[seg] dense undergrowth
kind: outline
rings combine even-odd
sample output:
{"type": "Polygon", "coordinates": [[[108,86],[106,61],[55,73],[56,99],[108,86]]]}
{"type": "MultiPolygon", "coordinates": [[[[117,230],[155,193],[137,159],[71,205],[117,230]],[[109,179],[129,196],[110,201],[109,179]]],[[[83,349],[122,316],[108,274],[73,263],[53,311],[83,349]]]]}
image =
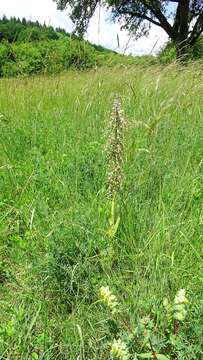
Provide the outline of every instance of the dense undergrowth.
{"type": "MultiPolygon", "coordinates": [[[[126,330],[118,327],[99,300],[99,288],[109,286],[116,295],[121,305],[124,323],[135,330],[139,319],[148,319],[153,325],[153,335],[158,350],[170,359],[199,360],[203,358],[202,337],[202,279],[203,179],[202,71],[202,64],[195,63],[183,68],[176,65],[144,67],[101,69],[78,72],[70,72],[53,77],[44,76],[21,79],[0,79],[0,186],[1,190],[0,209],[0,300],[1,304],[0,345],[0,359],[36,359],[101,360],[110,359],[110,344],[121,333],[125,337],[126,330]],[[110,113],[114,97],[119,95],[126,120],[126,128],[123,146],[123,183],[116,202],[120,218],[116,234],[110,239],[107,235],[108,221],[111,209],[106,192],[107,171],[106,148],[110,113]],[[165,325],[166,317],[162,302],[166,296],[171,303],[180,289],[185,289],[189,300],[186,317],[176,337],[174,346],[165,342],[166,334],[165,325]]],[[[134,342],[135,353],[143,353],[145,344],[134,342]]]]}
{"type": "MultiPolygon", "coordinates": [[[[36,74],[55,74],[66,71],[69,68],[82,70],[102,66],[106,66],[110,67],[115,66],[142,65],[167,64],[176,61],[176,52],[173,44],[169,43],[161,50],[159,56],[155,57],[151,55],[141,56],[127,56],[105,48],[99,45],[92,44],[74,35],[69,34],[63,29],[58,28],[54,29],[52,26],[42,25],[38,22],[34,22],[24,19],[20,20],[15,18],[8,19],[4,16],[0,21],[0,77],[5,77],[28,76],[36,74]]],[[[189,52],[189,60],[203,59],[203,37],[201,37],[189,52]]]]}
{"type": "MultiPolygon", "coordinates": [[[[159,53],[159,62],[163,64],[168,64],[172,62],[176,61],[176,50],[174,46],[171,42],[168,42],[164,47],[159,53]]],[[[191,61],[198,60],[202,61],[203,57],[203,36],[200,36],[200,37],[197,41],[192,47],[188,49],[188,60],[191,61]]]]}
{"type": "Polygon", "coordinates": [[[16,43],[3,42],[0,46],[0,76],[3,77],[26,76],[36,74],[44,74],[42,73],[55,74],[65,71],[71,68],[82,70],[99,66],[130,65],[135,64],[143,64],[147,65],[156,63],[156,60],[151,56],[134,57],[121,55],[107,50],[105,51],[82,40],[69,37],[65,37],[59,40],[54,40],[34,42],[16,43]]]}
{"type": "Polygon", "coordinates": [[[157,61],[151,56],[134,57],[122,55],[98,45],[92,44],[85,40],[69,34],[64,30],[59,28],[55,29],[50,26],[42,25],[38,22],[34,22],[23,19],[22,20],[14,18],[8,19],[4,17],[0,21],[0,77],[28,76],[35,74],[54,74],[65,71],[71,68],[80,70],[102,66],[126,65],[139,64],[153,64],[157,61]]]}
{"type": "MultiPolygon", "coordinates": [[[[6,77],[27,76],[37,74],[56,74],[71,69],[76,69],[83,70],[102,66],[111,67],[116,66],[143,65],[168,64],[174,62],[176,59],[175,49],[171,44],[167,45],[165,49],[161,51],[159,56],[155,57],[151,55],[135,56],[129,56],[120,54],[109,50],[99,46],[93,45],[88,42],[81,39],[69,36],[63,36],[56,40],[45,40],[26,42],[15,42],[11,43],[4,40],[0,43],[0,77],[6,77]]],[[[190,60],[203,59],[203,54],[202,39],[201,39],[193,49],[190,55],[190,60]]]]}

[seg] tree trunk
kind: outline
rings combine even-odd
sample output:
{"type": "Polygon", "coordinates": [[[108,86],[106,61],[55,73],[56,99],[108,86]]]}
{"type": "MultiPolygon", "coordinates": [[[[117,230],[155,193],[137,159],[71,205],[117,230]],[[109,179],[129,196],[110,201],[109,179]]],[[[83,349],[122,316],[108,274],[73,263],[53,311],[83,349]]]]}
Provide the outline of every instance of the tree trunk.
{"type": "Polygon", "coordinates": [[[188,0],[179,0],[176,16],[173,28],[173,39],[176,49],[176,56],[177,60],[184,61],[188,58],[189,50],[188,40],[189,28],[189,5],[190,1],[188,0]]]}

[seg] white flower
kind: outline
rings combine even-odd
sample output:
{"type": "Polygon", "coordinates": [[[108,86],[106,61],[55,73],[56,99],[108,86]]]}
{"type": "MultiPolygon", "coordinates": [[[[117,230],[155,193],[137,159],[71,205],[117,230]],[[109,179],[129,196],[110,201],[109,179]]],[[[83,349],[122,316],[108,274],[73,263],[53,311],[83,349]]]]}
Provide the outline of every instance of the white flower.
{"type": "Polygon", "coordinates": [[[179,321],[183,321],[185,318],[187,313],[186,310],[184,310],[180,312],[175,312],[174,314],[174,318],[179,321]]]}
{"type": "Polygon", "coordinates": [[[103,302],[109,307],[112,312],[115,312],[116,308],[118,304],[117,300],[115,295],[112,294],[108,286],[106,287],[101,287],[100,290],[100,296],[103,302]]]}
{"type": "Polygon", "coordinates": [[[187,314],[186,305],[188,302],[188,300],[185,295],[185,289],[180,289],[176,295],[174,301],[174,303],[173,307],[174,313],[173,315],[174,319],[178,320],[179,321],[183,321],[185,318],[187,314]]]}
{"type": "Polygon", "coordinates": [[[168,299],[166,298],[164,298],[163,302],[163,306],[166,307],[168,307],[169,303],[168,299]]]}
{"type": "Polygon", "coordinates": [[[185,289],[180,289],[176,295],[174,300],[174,304],[184,304],[188,303],[188,300],[185,295],[185,289]]]}
{"type": "Polygon", "coordinates": [[[110,352],[112,356],[118,359],[123,360],[127,360],[129,359],[129,355],[128,351],[126,347],[126,344],[121,341],[121,339],[115,340],[115,338],[112,344],[110,352]]]}

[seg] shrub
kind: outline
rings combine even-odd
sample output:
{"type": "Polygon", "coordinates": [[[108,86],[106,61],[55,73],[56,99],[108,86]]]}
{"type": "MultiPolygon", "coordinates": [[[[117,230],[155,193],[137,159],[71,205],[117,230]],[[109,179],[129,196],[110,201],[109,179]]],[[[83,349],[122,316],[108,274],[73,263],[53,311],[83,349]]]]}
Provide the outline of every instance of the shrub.
{"type": "Polygon", "coordinates": [[[0,77],[25,76],[33,74],[45,73],[54,74],[67,69],[71,67],[79,69],[84,69],[91,68],[95,66],[112,66],[116,65],[125,66],[136,64],[147,65],[152,65],[158,61],[152,56],[143,56],[139,57],[127,56],[122,55],[109,50],[100,49],[100,47],[92,46],[89,42],[73,37],[63,37],[58,40],[49,40],[34,42],[22,42],[10,43],[6,41],[3,42],[0,49],[0,77]]]}
{"type": "Polygon", "coordinates": [[[80,69],[89,68],[94,66],[96,62],[96,52],[93,47],[83,41],[69,38],[65,38],[57,41],[53,40],[34,43],[29,42],[25,43],[17,43],[11,44],[6,42],[1,46],[0,53],[0,76],[5,76],[7,77],[21,75],[27,75],[44,72],[47,72],[52,74],[73,67],[80,69]]]}
{"type": "MultiPolygon", "coordinates": [[[[159,59],[161,63],[166,64],[176,60],[176,51],[174,45],[170,42],[168,42],[166,46],[160,51],[159,55],[159,59]]],[[[203,37],[200,37],[199,39],[194,46],[190,49],[189,54],[189,58],[192,60],[201,59],[203,56],[203,37]]]]}

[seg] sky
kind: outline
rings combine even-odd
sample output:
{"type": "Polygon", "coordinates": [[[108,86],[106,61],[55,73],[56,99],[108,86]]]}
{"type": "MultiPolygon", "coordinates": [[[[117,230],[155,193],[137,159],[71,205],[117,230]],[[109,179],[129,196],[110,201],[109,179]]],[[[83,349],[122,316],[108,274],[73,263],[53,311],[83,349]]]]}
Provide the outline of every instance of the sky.
{"type": "MultiPolygon", "coordinates": [[[[102,9],[99,17],[99,11],[96,12],[90,23],[86,37],[89,41],[117,51],[122,53],[140,55],[153,53],[154,55],[164,45],[167,40],[167,36],[163,30],[153,24],[148,38],[142,37],[136,41],[129,37],[128,31],[121,31],[119,25],[110,23],[108,15],[106,11],[102,9]],[[119,39],[119,48],[118,45],[118,37],[119,39]]],[[[70,33],[73,29],[73,25],[66,10],[62,12],[58,10],[56,4],[51,0],[0,0],[0,18],[5,14],[8,17],[12,16],[34,20],[38,20],[39,22],[49,24],[55,27],[65,28],[70,33]]]]}

